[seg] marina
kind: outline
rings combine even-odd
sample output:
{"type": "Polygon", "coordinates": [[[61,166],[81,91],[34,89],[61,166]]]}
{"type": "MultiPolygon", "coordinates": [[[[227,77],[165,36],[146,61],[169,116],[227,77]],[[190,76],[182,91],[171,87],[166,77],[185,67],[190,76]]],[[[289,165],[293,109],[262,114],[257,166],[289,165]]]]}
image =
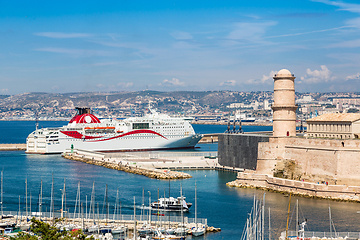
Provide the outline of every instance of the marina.
{"type": "Polygon", "coordinates": [[[208,232],[222,231],[216,228],[207,226],[207,219],[197,219],[185,217],[183,220],[180,216],[158,216],[145,214],[136,216],[132,215],[110,213],[108,214],[101,214],[88,212],[84,208],[84,212],[70,213],[70,212],[61,217],[62,214],[58,212],[29,212],[27,217],[25,212],[4,211],[2,216],[12,216],[0,220],[0,227],[27,230],[29,229],[32,217],[33,218],[51,225],[56,221],[56,227],[60,230],[65,229],[69,231],[81,229],[86,235],[97,234],[104,233],[105,229],[116,237],[132,238],[134,235],[134,229],[140,231],[136,234],[140,234],[142,226],[147,226],[154,233],[158,228],[171,229],[175,229],[181,226],[185,226],[186,234],[191,234],[191,229],[197,226],[201,226],[208,232]]]}

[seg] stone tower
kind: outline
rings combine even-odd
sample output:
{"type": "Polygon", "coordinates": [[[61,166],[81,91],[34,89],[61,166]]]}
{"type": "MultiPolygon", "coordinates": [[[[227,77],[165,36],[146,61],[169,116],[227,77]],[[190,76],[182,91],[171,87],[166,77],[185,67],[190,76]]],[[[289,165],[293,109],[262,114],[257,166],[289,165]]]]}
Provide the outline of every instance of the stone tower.
{"type": "Polygon", "coordinates": [[[295,104],[295,92],[294,81],[295,77],[290,71],[286,69],[282,69],[273,77],[274,81],[274,102],[272,106],[273,114],[273,136],[275,137],[296,136],[296,111],[297,107],[295,104]]]}

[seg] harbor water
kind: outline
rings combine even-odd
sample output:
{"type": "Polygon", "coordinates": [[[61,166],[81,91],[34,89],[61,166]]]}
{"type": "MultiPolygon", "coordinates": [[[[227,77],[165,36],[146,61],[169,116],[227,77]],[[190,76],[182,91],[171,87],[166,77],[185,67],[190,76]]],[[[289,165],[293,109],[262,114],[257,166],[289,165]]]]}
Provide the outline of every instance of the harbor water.
{"type": "MultiPolygon", "coordinates": [[[[119,190],[123,214],[133,214],[133,199],[135,195],[137,209],[137,215],[140,215],[144,192],[144,204],[148,205],[150,193],[152,201],[157,200],[158,193],[161,198],[164,194],[168,196],[170,187],[171,196],[176,197],[180,195],[180,183],[187,201],[194,204],[195,190],[195,180],[197,185],[198,218],[208,218],[208,225],[223,229],[218,233],[211,233],[195,239],[240,239],[248,214],[253,206],[254,196],[261,198],[266,192],[266,219],[268,219],[268,207],[271,212],[271,229],[273,237],[279,236],[281,231],[285,231],[289,197],[281,194],[252,189],[227,188],[226,183],[236,178],[236,173],[211,170],[186,171],[194,177],[190,179],[168,181],[152,179],[145,177],[65,159],[58,155],[27,155],[22,151],[0,152],[1,168],[3,172],[4,195],[3,204],[4,211],[18,211],[19,205],[19,195],[21,211],[25,211],[25,179],[28,183],[28,197],[31,193],[31,212],[37,212],[41,179],[43,183],[43,199],[42,211],[50,211],[50,203],[52,176],[54,180],[54,187],[55,211],[59,211],[61,207],[61,191],[66,178],[66,192],[67,210],[72,213],[75,203],[78,183],[80,182],[81,192],[81,200],[84,206],[89,205],[93,182],[95,182],[96,201],[100,205],[100,214],[103,208],[106,185],[108,185],[108,200],[111,214],[115,202],[117,189],[119,190]]],[[[329,231],[329,206],[331,209],[331,215],[337,231],[359,231],[360,214],[356,214],[360,209],[360,204],[303,198],[299,198],[299,218],[301,222],[305,217],[308,221],[306,231],[329,231]]],[[[0,122],[1,138],[1,143],[24,143],[26,137],[34,128],[34,122],[25,122],[0,122]]],[[[224,132],[226,126],[203,125],[193,126],[199,133],[224,132]]],[[[295,213],[294,209],[296,197],[292,197],[290,228],[295,229],[295,213]]],[[[202,144],[194,151],[203,151],[216,150],[217,144],[202,144]]],[[[65,122],[39,122],[43,126],[62,126],[65,122]]],[[[184,217],[194,218],[194,205],[184,217]]],[[[269,127],[251,127],[258,131],[268,131],[269,127]]],[[[267,220],[265,226],[265,234],[269,233],[267,220]]]]}

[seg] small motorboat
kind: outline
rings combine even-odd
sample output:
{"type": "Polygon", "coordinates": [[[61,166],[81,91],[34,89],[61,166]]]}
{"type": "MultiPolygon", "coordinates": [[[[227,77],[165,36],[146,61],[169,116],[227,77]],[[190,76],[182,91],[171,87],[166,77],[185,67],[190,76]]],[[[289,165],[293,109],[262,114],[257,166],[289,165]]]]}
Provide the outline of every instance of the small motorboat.
{"type": "Polygon", "coordinates": [[[205,226],[201,227],[195,227],[191,229],[191,234],[194,236],[201,236],[205,234],[205,230],[206,232],[205,226]]]}
{"type": "Polygon", "coordinates": [[[189,209],[192,205],[192,203],[188,203],[185,201],[185,197],[181,197],[173,198],[175,197],[171,197],[167,198],[161,198],[157,201],[152,203],[151,206],[152,209],[157,210],[176,211],[189,211],[189,209]]]}

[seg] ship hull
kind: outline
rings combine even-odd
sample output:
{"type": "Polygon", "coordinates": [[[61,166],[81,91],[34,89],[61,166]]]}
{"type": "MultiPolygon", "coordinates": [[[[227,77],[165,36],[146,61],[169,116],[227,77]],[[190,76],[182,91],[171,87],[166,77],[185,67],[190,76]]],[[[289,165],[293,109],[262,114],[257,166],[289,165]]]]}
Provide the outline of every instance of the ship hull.
{"type": "Polygon", "coordinates": [[[33,138],[33,147],[28,149],[25,153],[44,154],[58,154],[62,153],[67,149],[77,149],[102,152],[116,152],[139,151],[169,150],[175,149],[194,148],[202,136],[197,134],[191,136],[167,139],[159,136],[148,136],[127,137],[111,139],[104,139],[101,141],[97,141],[82,139],[61,139],[57,142],[42,142],[41,140],[37,141],[33,138]],[[34,148],[34,152],[30,150],[34,148]]]}

